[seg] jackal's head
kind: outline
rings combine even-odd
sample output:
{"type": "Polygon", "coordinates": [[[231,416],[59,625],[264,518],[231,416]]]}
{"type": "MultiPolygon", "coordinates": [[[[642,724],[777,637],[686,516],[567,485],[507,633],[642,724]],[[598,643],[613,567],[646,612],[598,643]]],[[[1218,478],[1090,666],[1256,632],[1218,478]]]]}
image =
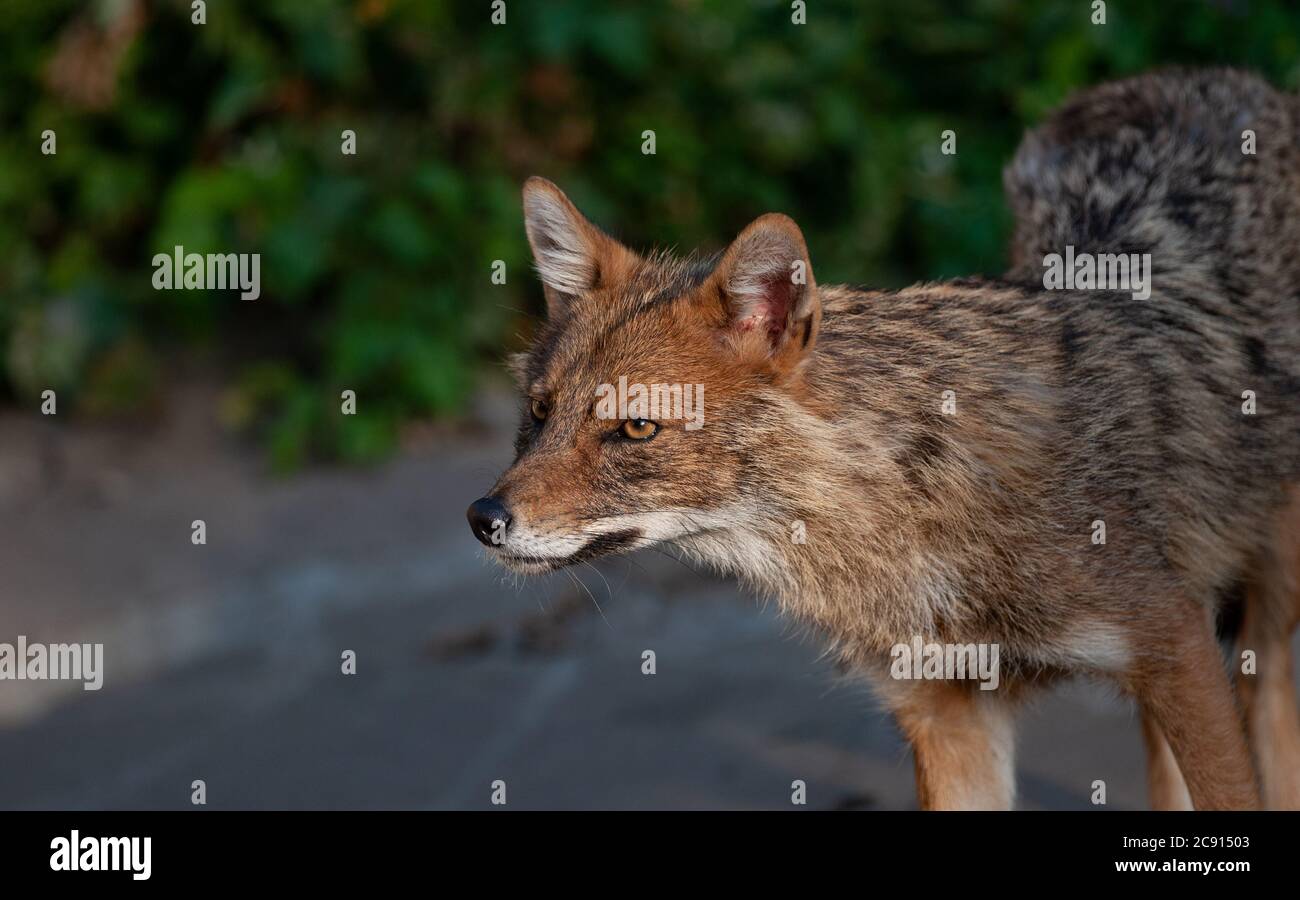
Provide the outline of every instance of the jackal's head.
{"type": "Polygon", "coordinates": [[[717,258],[677,260],[662,254],[638,255],[592,225],[554,184],[535,177],[523,189],[525,226],[545,292],[548,319],[530,350],[514,361],[523,397],[515,460],[487,496],[471,504],[467,514],[474,534],[501,563],[519,572],[535,573],[655,543],[672,542],[706,553],[709,544],[756,545],[752,532],[762,524],[766,480],[798,478],[798,473],[773,471],[773,441],[782,436],[782,410],[795,407],[803,389],[803,373],[817,337],[821,310],[804,240],[796,224],[784,215],[768,214],[751,223],[717,258]]]}

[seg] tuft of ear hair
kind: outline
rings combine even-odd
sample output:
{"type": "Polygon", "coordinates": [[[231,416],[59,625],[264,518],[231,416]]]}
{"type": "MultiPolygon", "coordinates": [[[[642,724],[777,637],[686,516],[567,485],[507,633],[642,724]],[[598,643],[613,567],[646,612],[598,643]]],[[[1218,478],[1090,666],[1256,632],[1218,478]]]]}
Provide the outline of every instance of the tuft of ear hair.
{"type": "Polygon", "coordinates": [[[756,219],[740,233],[724,254],[712,276],[723,303],[727,328],[741,343],[754,341],[750,334],[763,338],[765,352],[779,366],[791,366],[814,346],[820,323],[821,307],[804,238],[796,223],[784,214],[770,213],[756,219]]]}
{"type": "Polygon", "coordinates": [[[546,179],[532,176],[523,185],[523,206],[526,231],[546,297],[548,317],[554,319],[563,315],[574,298],[594,288],[615,283],[627,276],[637,263],[637,255],[590,223],[558,187],[546,179]]]}

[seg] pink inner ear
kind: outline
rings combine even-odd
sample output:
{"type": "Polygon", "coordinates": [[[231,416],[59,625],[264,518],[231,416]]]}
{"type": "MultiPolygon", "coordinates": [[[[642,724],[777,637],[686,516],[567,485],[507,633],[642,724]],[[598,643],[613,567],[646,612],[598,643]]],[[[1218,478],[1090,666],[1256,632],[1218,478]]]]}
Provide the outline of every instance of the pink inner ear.
{"type": "Polygon", "coordinates": [[[792,305],[796,296],[796,287],[785,273],[777,271],[757,284],[748,284],[746,294],[746,314],[736,322],[737,328],[742,331],[750,331],[763,327],[770,342],[775,344],[785,330],[792,305]]]}

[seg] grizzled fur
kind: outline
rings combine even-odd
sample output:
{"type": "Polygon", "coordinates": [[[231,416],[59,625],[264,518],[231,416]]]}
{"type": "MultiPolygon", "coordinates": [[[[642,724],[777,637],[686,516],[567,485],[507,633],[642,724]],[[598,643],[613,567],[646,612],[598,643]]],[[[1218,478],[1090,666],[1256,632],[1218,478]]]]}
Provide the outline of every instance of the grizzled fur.
{"type": "Polygon", "coordinates": [[[1248,774],[1214,774],[1247,766],[1225,681],[1206,652],[1208,627],[1221,597],[1244,581],[1266,586],[1256,614],[1282,630],[1296,621],[1295,573],[1276,570],[1294,533],[1278,534],[1300,474],[1300,104],[1247,74],[1214,71],[1161,73],[1086,91],[1029,134],[1005,175],[1018,221],[1009,275],[878,291],[779,282],[773,275],[809,258],[796,225],[782,216],[763,216],[715,260],[639,257],[588,224],[553,185],[534,179],[525,190],[525,220],[547,291],[549,320],[517,368],[524,391],[549,411],[542,421],[524,411],[515,462],[492,491],[513,517],[505,542],[490,551],[519,571],[536,572],[651,543],[668,543],[743,579],[827,636],[850,667],[873,674],[916,749],[922,800],[929,807],[1009,804],[1009,701],[1030,685],[1063,673],[1105,674],[1138,694],[1156,742],[1164,726],[1197,805],[1250,806],[1248,774]],[[695,432],[664,422],[651,441],[630,441],[591,413],[597,384],[628,381],[705,384],[705,427],[695,432]],[[890,648],[920,635],[927,641],[999,643],[1004,687],[995,700],[954,685],[924,685],[885,678],[890,648]],[[1043,257],[1069,244],[1079,252],[1151,253],[1153,294],[1145,301],[1124,292],[1044,290],[1043,257]],[[1206,710],[1180,728],[1173,711],[1190,704],[1206,710]],[[1241,153],[1243,129],[1257,133],[1257,155],[1241,153]],[[1241,412],[1246,390],[1257,395],[1256,415],[1241,412]],[[1105,521],[1106,544],[1092,543],[1095,520],[1105,521]]]}

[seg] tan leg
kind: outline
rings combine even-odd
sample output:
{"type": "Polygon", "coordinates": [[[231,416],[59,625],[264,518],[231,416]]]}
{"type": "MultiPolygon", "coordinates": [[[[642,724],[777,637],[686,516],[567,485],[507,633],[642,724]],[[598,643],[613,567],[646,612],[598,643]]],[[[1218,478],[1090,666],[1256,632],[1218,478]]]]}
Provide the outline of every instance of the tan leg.
{"type": "Polygon", "coordinates": [[[1290,635],[1300,617],[1300,491],[1292,490],[1292,503],[1279,515],[1276,543],[1263,554],[1254,580],[1248,587],[1242,625],[1233,662],[1239,696],[1244,708],[1249,742],[1259,773],[1264,806],[1271,809],[1300,809],[1300,711],[1297,706],[1290,635]],[[1254,653],[1254,674],[1243,672],[1243,654],[1248,650],[1254,653]]]}
{"type": "Polygon", "coordinates": [[[891,692],[892,709],[913,751],[920,807],[929,810],[1011,809],[1014,797],[1014,717],[1010,702],[995,691],[982,691],[970,685],[939,681],[912,681],[891,692]]]}
{"type": "Polygon", "coordinates": [[[1147,640],[1152,647],[1131,673],[1132,685],[1144,710],[1165,736],[1184,779],[1195,809],[1252,809],[1258,807],[1258,788],[1240,717],[1208,617],[1189,605],[1188,611],[1147,640]]]}
{"type": "Polygon", "coordinates": [[[1152,809],[1161,810],[1185,811],[1193,809],[1191,797],[1168,742],[1150,714],[1144,712],[1141,719],[1144,742],[1146,748],[1149,803],[1152,809]]]}

